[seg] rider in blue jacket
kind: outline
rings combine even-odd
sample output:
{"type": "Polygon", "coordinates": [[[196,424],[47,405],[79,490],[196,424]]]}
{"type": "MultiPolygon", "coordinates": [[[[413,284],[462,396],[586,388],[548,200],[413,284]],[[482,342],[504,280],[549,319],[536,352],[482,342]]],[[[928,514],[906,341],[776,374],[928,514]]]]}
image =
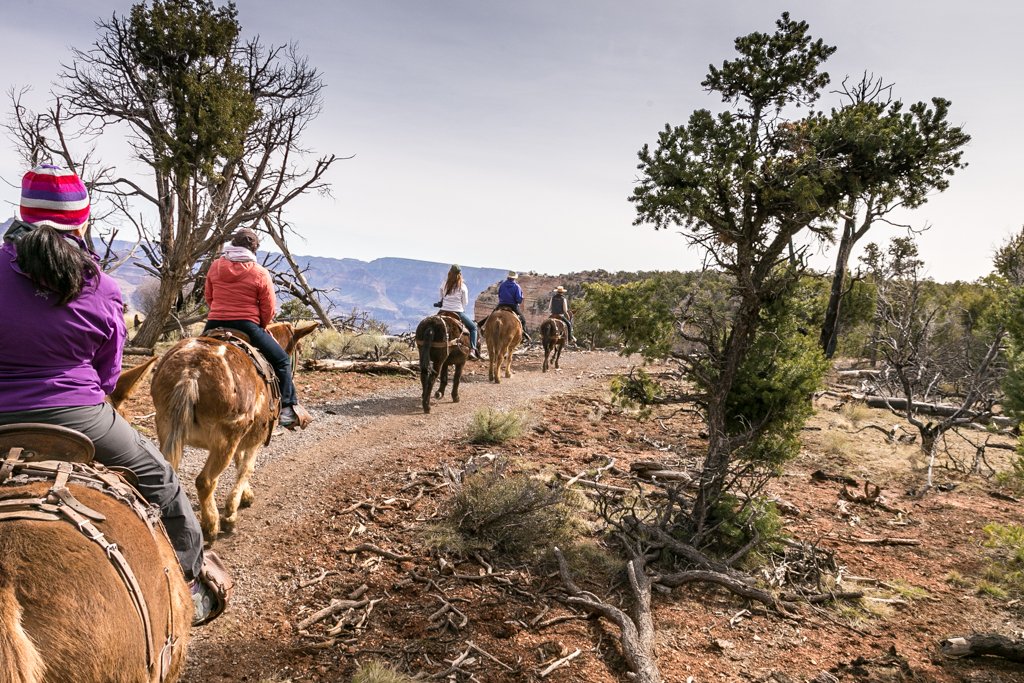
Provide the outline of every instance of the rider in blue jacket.
{"type": "Polygon", "coordinates": [[[523,340],[527,342],[531,341],[531,337],[527,333],[525,319],[520,309],[520,305],[523,301],[523,295],[522,290],[517,281],[519,275],[514,271],[509,271],[506,279],[499,285],[498,292],[498,305],[508,307],[515,312],[521,323],[523,330],[523,340]]]}

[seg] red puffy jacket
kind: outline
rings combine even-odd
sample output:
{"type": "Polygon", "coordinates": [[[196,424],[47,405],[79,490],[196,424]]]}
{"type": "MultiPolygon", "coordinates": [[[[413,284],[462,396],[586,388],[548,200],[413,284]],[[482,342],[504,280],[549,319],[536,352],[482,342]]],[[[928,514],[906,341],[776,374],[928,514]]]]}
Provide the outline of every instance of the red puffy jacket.
{"type": "Polygon", "coordinates": [[[265,327],[272,321],[276,308],[274,289],[269,272],[262,266],[252,261],[236,262],[220,257],[212,265],[207,276],[205,286],[205,297],[209,307],[208,320],[247,320],[265,327]]]}

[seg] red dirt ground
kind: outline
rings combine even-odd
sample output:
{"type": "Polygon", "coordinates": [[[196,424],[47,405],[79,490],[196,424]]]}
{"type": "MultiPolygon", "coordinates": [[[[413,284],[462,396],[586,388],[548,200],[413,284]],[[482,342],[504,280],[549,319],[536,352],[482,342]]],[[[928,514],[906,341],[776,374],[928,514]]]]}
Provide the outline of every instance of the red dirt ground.
{"type": "MultiPolygon", "coordinates": [[[[535,354],[500,388],[486,383],[478,370],[466,380],[461,404],[440,403],[429,417],[417,413],[417,378],[302,372],[297,381],[305,402],[320,418],[299,443],[286,436],[253,478],[258,503],[243,515],[238,533],[216,543],[240,582],[240,597],[225,616],[195,634],[185,681],[347,682],[359,664],[376,658],[408,673],[440,674],[472,644],[495,658],[475,652],[447,680],[532,681],[549,662],[579,649],[581,654],[543,680],[600,683],[627,679],[614,625],[595,619],[576,619],[541,628],[544,621],[571,613],[555,599],[561,583],[550,565],[494,565],[495,578],[478,561],[440,555],[425,548],[422,535],[449,495],[434,472],[484,453],[504,455],[531,472],[573,475],[599,466],[610,456],[623,471],[636,459],[693,464],[704,446],[694,414],[663,406],[647,421],[609,405],[608,378],[629,363],[607,353],[566,354],[560,375],[541,375],[535,354]],[[530,410],[532,427],[525,436],[498,447],[476,447],[465,440],[465,423],[480,406],[502,403],[530,410]],[[326,633],[344,612],[298,631],[297,623],[362,586],[374,607],[357,627],[341,625],[333,637],[326,633]],[[466,624],[434,629],[429,618],[443,605],[442,596],[466,616],[466,624]],[[371,552],[344,552],[366,542],[400,555],[394,560],[371,552]],[[349,420],[332,433],[332,414],[349,420]],[[336,464],[341,449],[355,459],[336,464]]],[[[984,547],[986,523],[1020,523],[1020,505],[990,496],[991,480],[938,468],[936,482],[957,484],[951,491],[909,496],[925,477],[915,445],[889,444],[877,430],[854,431],[866,421],[890,426],[896,419],[877,411],[843,408],[823,397],[805,433],[803,453],[771,487],[771,492],[799,508],[799,515],[783,517],[789,536],[834,552],[847,590],[865,589],[872,600],[801,608],[797,619],[775,617],[720,588],[692,585],[653,595],[658,662],[666,681],[811,681],[828,671],[840,681],[1024,681],[1022,666],[996,659],[948,660],[938,653],[942,638],[984,631],[1020,638],[1021,602],[980,592],[977,587],[994,552],[984,547]],[[841,483],[812,481],[815,469],[881,485],[885,502],[907,514],[841,501],[841,483]],[[921,545],[868,546],[857,540],[883,537],[917,539],[921,545]]],[[[595,575],[575,577],[584,588],[618,603],[620,591],[595,575]]],[[[143,397],[127,409],[145,430],[150,409],[143,397]]]]}

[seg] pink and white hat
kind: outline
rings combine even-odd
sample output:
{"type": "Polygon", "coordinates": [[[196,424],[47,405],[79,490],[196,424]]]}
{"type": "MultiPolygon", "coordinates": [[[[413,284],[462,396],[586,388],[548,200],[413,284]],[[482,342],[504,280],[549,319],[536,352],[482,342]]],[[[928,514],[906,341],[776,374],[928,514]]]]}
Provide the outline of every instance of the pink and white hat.
{"type": "Polygon", "coordinates": [[[72,231],[81,228],[88,223],[90,212],[90,205],[88,193],[84,184],[75,172],[53,165],[43,164],[28,172],[23,176],[20,206],[21,221],[39,226],[48,226],[61,231],[72,231]]]}

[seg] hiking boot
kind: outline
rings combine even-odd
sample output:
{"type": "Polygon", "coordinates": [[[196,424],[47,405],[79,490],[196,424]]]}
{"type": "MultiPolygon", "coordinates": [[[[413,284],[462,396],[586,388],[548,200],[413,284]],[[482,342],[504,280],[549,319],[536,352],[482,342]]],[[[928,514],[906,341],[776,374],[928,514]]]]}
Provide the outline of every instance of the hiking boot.
{"type": "Polygon", "coordinates": [[[578,346],[579,343],[577,339],[578,338],[572,337],[570,341],[570,344],[574,346],[578,346]]]}
{"type": "Polygon", "coordinates": [[[522,343],[531,343],[532,339],[530,335],[524,331],[522,337],[522,343]]]}
{"type": "Polygon", "coordinates": [[[478,347],[477,349],[474,349],[471,355],[471,359],[478,361],[482,361],[483,360],[478,347]]]}
{"type": "Polygon", "coordinates": [[[293,407],[289,405],[282,408],[279,419],[279,425],[282,427],[293,430],[299,425],[299,418],[293,407]]]}
{"type": "Polygon", "coordinates": [[[194,606],[194,613],[192,623],[193,627],[202,625],[209,622],[223,611],[220,600],[214,591],[203,582],[197,579],[191,582],[190,587],[191,596],[194,606]]]}

